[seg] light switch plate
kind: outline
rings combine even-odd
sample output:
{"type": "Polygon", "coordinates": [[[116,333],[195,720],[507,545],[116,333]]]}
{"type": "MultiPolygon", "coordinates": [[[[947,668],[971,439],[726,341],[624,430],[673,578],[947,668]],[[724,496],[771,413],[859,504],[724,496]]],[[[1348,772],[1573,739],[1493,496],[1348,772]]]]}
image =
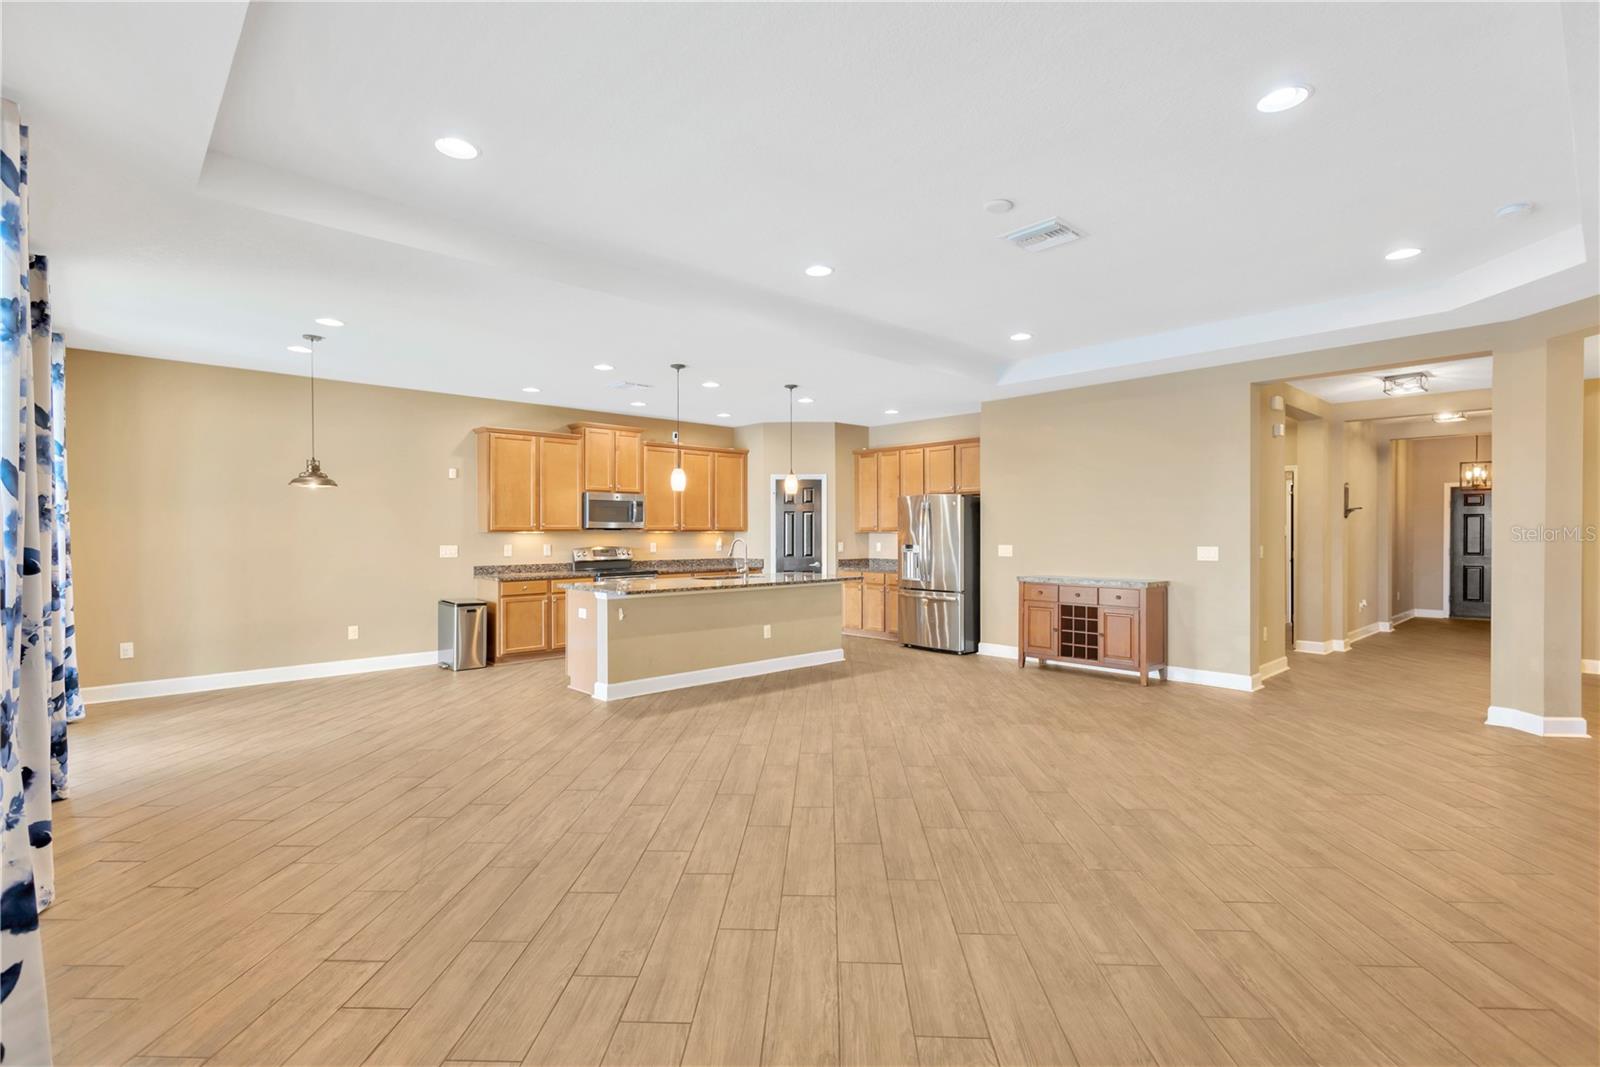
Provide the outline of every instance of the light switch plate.
{"type": "Polygon", "coordinates": [[[649,544],[649,552],[653,554],[657,552],[657,543],[652,540],[649,544]]]}
{"type": "Polygon", "coordinates": [[[347,628],[347,640],[355,640],[359,639],[359,627],[356,625],[349,625],[347,628]]]}
{"type": "Polygon", "coordinates": [[[723,541],[720,536],[715,543],[715,551],[720,553],[723,549],[723,541]]]}
{"type": "Polygon", "coordinates": [[[552,556],[552,545],[547,542],[543,544],[543,555],[548,556],[552,556]]]}
{"type": "Polygon", "coordinates": [[[124,659],[130,659],[134,658],[134,644],[131,642],[124,642],[119,645],[119,658],[124,659]]]}
{"type": "Polygon", "coordinates": [[[770,639],[772,635],[772,629],[770,624],[765,624],[763,627],[763,639],[770,639]]]}
{"type": "Polygon", "coordinates": [[[457,479],[458,475],[458,468],[452,467],[448,468],[447,477],[452,480],[457,479]]]}
{"type": "Polygon", "coordinates": [[[503,545],[503,557],[513,557],[513,545],[508,543],[508,544],[503,545]]]}
{"type": "Polygon", "coordinates": [[[1219,550],[1218,546],[1197,546],[1196,551],[1196,561],[1214,562],[1219,560],[1219,550]]]}
{"type": "Polygon", "coordinates": [[[454,545],[439,545],[439,558],[458,558],[458,546],[454,545]]]}
{"type": "Polygon", "coordinates": [[[843,541],[838,541],[836,544],[836,552],[841,554],[844,550],[845,546],[843,541]]]}
{"type": "Polygon", "coordinates": [[[997,546],[999,557],[1013,557],[1013,546],[1008,544],[1001,544],[997,546]]]}
{"type": "Polygon", "coordinates": [[[577,617],[581,620],[586,620],[588,617],[588,610],[584,607],[577,607],[577,617]]]}

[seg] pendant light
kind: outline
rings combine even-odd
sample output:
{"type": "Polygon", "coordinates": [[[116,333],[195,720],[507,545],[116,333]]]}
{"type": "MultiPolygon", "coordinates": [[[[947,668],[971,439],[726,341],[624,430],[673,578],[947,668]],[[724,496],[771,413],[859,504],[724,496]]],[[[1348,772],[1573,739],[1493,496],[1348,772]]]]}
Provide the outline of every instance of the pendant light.
{"type": "Polygon", "coordinates": [[[793,463],[793,429],[794,391],[799,387],[794,384],[789,384],[784,387],[788,390],[789,400],[789,471],[783,483],[784,493],[790,497],[798,492],[798,480],[794,472],[793,463]]]}
{"type": "Polygon", "coordinates": [[[687,365],[679,363],[675,363],[670,365],[676,374],[675,385],[676,427],[673,433],[673,443],[677,446],[675,466],[670,473],[670,486],[673,492],[683,492],[687,485],[687,475],[682,467],[681,454],[681,372],[687,365]]]}
{"type": "Polygon", "coordinates": [[[315,345],[323,339],[322,336],[304,333],[303,338],[308,345],[310,368],[311,431],[311,456],[306,462],[305,469],[288,483],[293,486],[311,489],[335,488],[339,484],[323,471],[315,453],[315,345]]]}
{"type": "Polygon", "coordinates": [[[1479,436],[1474,434],[1474,460],[1460,462],[1459,483],[1461,487],[1473,489],[1489,489],[1492,485],[1492,463],[1479,460],[1479,436]]]}

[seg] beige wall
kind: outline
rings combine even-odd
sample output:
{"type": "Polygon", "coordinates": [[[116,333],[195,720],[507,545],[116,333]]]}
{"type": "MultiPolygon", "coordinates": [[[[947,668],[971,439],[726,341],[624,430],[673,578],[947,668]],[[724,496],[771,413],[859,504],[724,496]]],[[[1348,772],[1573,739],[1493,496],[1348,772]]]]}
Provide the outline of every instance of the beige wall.
{"type": "MultiPolygon", "coordinates": [[[[845,542],[844,556],[852,556],[859,547],[853,525],[854,473],[849,448],[856,439],[865,440],[866,428],[814,422],[793,424],[793,469],[797,475],[823,475],[826,501],[822,549],[825,569],[832,569],[840,555],[838,543],[845,542]]],[[[773,477],[786,475],[790,468],[790,429],[788,423],[763,423],[739,428],[734,435],[739,447],[750,450],[749,473],[750,529],[748,533],[752,556],[771,557],[772,518],[776,501],[773,477]]]]}
{"type": "Polygon", "coordinates": [[[886,447],[915,445],[923,443],[980,437],[981,417],[979,413],[969,414],[922,420],[873,427],[868,431],[869,439],[867,447],[886,447]]]}
{"type": "MultiPolygon", "coordinates": [[[[322,493],[287,486],[306,458],[308,419],[306,378],[74,350],[68,354],[69,440],[80,673],[86,686],[423,651],[435,645],[435,603],[440,597],[474,595],[473,565],[569,561],[571,548],[599,540],[630,545],[646,558],[652,541],[661,556],[713,556],[719,534],[491,534],[477,530],[475,426],[487,424],[556,431],[583,417],[643,426],[649,440],[669,439],[668,423],[546,407],[334,382],[318,383],[318,452],[340,488],[322,493]],[[460,558],[439,559],[441,544],[457,544],[460,558]],[[136,658],[118,659],[120,642],[134,642],[136,658]],[[348,625],[360,626],[359,640],[346,640],[348,625]]],[[[686,442],[732,446],[731,429],[685,424],[686,442]]]]}
{"type": "Polygon", "coordinates": [[[1174,666],[1246,674],[1252,670],[1248,620],[1252,614],[1251,475],[1251,392],[1243,371],[1233,370],[1171,375],[986,403],[982,419],[982,641],[1007,645],[1016,644],[1017,576],[1030,573],[1161,579],[1170,580],[1170,659],[1174,666]],[[1196,562],[1196,545],[1218,545],[1219,562],[1196,562]],[[997,556],[1000,544],[1013,545],[1013,557],[997,556]]]}
{"type": "MultiPolygon", "coordinates": [[[[1397,584],[1413,609],[1446,610],[1444,581],[1447,544],[1445,486],[1458,483],[1460,462],[1473,459],[1473,436],[1450,436],[1414,439],[1407,441],[1409,497],[1409,523],[1397,525],[1398,539],[1408,547],[1410,569],[1397,576],[1397,584]]],[[[1492,435],[1478,437],[1481,458],[1492,459],[1492,435]]]]}
{"type": "Polygon", "coordinates": [[[1600,671],[1600,380],[1589,380],[1584,385],[1584,490],[1583,519],[1588,536],[1583,548],[1584,621],[1583,638],[1583,657],[1595,671],[1600,671]]]}
{"type": "MultiPolygon", "coordinates": [[[[1385,481],[1381,470],[1387,457],[1387,443],[1380,442],[1370,423],[1346,423],[1344,437],[1345,454],[1344,481],[1350,488],[1350,507],[1360,507],[1344,519],[1345,573],[1345,595],[1344,618],[1347,633],[1355,633],[1379,621],[1380,587],[1382,583],[1379,532],[1390,510],[1384,502],[1385,481]]],[[[1341,482],[1339,490],[1342,509],[1343,486],[1341,482]]]]}

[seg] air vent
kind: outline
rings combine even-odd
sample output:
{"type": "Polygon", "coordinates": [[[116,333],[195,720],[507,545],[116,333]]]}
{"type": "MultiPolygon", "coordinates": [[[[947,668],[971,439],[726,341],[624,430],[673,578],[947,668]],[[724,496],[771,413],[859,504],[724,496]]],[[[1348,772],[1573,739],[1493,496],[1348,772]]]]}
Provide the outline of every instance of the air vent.
{"type": "Polygon", "coordinates": [[[1082,234],[1076,231],[1060,218],[1051,218],[1004,235],[1002,239],[1006,240],[1021,250],[1028,252],[1035,252],[1073,242],[1081,238],[1082,234]]]}
{"type": "Polygon", "coordinates": [[[617,390],[645,390],[653,388],[651,384],[628,381],[622,381],[610,385],[610,388],[617,390]]]}

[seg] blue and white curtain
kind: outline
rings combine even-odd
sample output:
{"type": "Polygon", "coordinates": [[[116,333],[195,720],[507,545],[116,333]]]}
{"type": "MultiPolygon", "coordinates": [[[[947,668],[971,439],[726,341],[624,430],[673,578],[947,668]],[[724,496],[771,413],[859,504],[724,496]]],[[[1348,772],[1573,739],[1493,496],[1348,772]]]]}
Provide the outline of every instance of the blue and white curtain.
{"type": "Polygon", "coordinates": [[[63,338],[51,331],[46,258],[30,253],[28,225],[28,133],[13,102],[2,101],[0,119],[0,251],[5,259],[0,279],[0,398],[11,397],[10,416],[0,403],[0,538],[0,616],[4,621],[4,660],[0,667],[0,901],[0,1060],[7,1064],[49,1064],[51,1052],[39,914],[54,897],[51,802],[67,791],[67,721],[83,716],[75,662],[64,429],[65,373],[63,338]]]}

